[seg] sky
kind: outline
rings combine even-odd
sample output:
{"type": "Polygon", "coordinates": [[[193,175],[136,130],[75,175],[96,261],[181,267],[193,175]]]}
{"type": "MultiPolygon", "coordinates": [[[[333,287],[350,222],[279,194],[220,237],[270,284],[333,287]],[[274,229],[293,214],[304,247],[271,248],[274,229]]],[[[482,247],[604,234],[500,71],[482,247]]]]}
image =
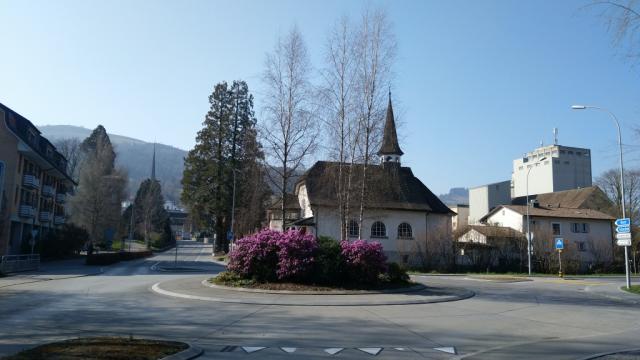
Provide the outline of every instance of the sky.
{"type": "Polygon", "coordinates": [[[208,97],[217,82],[244,79],[256,97],[256,113],[260,121],[262,74],[265,54],[272,50],[277,38],[296,24],[304,36],[314,67],[321,68],[327,36],[332,24],[344,15],[356,18],[366,6],[385,8],[390,17],[398,45],[392,86],[395,112],[403,124],[399,131],[404,163],[436,194],[446,193],[452,187],[470,187],[510,179],[513,160],[540,145],[553,143],[552,128],[558,127],[560,145],[592,148],[593,177],[617,165],[616,127],[604,112],[570,110],[571,104],[582,103],[609,108],[621,121],[627,167],[640,167],[640,142],[632,130],[640,125],[640,67],[633,67],[612,44],[611,37],[599,12],[583,8],[592,1],[553,0],[353,1],[336,0],[302,1],[130,1],[0,1],[0,101],[38,125],[67,124],[93,128],[102,123],[110,133],[172,145],[185,150],[192,148],[208,107],[208,97]]]}

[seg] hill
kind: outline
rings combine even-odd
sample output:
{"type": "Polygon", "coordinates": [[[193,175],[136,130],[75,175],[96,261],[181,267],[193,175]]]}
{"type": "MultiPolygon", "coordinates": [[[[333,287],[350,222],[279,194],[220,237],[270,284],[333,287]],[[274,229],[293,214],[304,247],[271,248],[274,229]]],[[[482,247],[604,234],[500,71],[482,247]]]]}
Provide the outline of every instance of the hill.
{"type": "Polygon", "coordinates": [[[439,195],[440,200],[444,203],[448,205],[465,204],[469,204],[469,190],[466,188],[459,187],[455,188],[451,188],[447,194],[443,194],[439,195]]]}
{"type": "MultiPolygon", "coordinates": [[[[129,176],[129,195],[134,196],[141,182],[150,176],[154,144],[137,139],[115,134],[108,134],[117,154],[116,165],[125,169],[129,176]]],[[[184,158],[188,154],[184,150],[161,144],[156,144],[156,176],[161,182],[165,199],[178,202],[180,197],[182,176],[184,165],[184,158]]],[[[71,138],[76,138],[82,140],[89,136],[92,130],[82,127],[66,125],[47,125],[38,127],[43,135],[55,144],[56,140],[71,138]]]]}

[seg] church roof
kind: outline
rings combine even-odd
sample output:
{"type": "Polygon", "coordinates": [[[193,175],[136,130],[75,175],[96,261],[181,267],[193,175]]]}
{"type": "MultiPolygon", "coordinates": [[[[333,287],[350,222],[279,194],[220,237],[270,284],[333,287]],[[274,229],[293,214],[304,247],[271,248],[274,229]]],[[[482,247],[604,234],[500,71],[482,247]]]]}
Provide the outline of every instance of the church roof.
{"type": "MultiPolygon", "coordinates": [[[[371,164],[367,168],[367,194],[365,207],[369,209],[388,209],[422,211],[446,214],[454,213],[418,179],[413,174],[409,167],[375,165],[371,164]]],[[[305,184],[311,206],[324,206],[337,207],[338,203],[337,197],[338,191],[337,181],[340,166],[343,170],[343,174],[348,174],[350,164],[335,162],[318,161],[298,180],[298,185],[305,184]]],[[[359,203],[363,169],[363,164],[354,164],[352,171],[352,207],[356,209],[359,203]]]]}
{"type": "Polygon", "coordinates": [[[403,155],[403,151],[401,149],[398,142],[396,128],[392,106],[391,98],[389,95],[389,100],[386,117],[384,130],[381,148],[378,152],[378,155],[403,155]]]}

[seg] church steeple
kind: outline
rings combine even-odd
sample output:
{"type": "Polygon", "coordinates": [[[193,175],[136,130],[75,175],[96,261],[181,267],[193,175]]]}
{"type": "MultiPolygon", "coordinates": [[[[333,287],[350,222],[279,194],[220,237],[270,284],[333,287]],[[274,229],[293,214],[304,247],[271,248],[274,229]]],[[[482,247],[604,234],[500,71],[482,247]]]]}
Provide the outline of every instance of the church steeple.
{"type": "Polygon", "coordinates": [[[151,175],[151,180],[156,180],[156,145],[154,141],[153,154],[152,162],[151,175]]]}
{"type": "Polygon", "coordinates": [[[393,162],[400,163],[400,159],[403,154],[398,142],[396,128],[393,111],[391,97],[391,91],[389,91],[389,98],[383,136],[381,148],[378,152],[380,156],[382,164],[389,162],[393,162]]]}

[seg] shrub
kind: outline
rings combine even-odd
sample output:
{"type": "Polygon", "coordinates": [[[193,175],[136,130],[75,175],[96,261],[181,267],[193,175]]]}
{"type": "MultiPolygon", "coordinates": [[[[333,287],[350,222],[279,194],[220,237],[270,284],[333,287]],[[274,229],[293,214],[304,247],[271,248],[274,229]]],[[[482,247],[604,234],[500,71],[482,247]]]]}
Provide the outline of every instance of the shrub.
{"type": "Polygon", "coordinates": [[[378,282],[379,275],[385,272],[387,268],[386,263],[387,258],[383,251],[382,245],[378,242],[368,242],[364,240],[357,240],[353,242],[341,241],[341,254],[344,260],[345,268],[347,272],[348,280],[354,283],[363,283],[372,284],[378,282]]]}
{"type": "Polygon", "coordinates": [[[346,280],[345,278],[344,265],[341,254],[342,249],[340,243],[332,238],[323,236],[318,238],[318,246],[315,259],[316,261],[314,268],[312,280],[319,284],[343,284],[346,280]]]}
{"type": "Polygon", "coordinates": [[[277,242],[278,252],[278,268],[276,273],[279,280],[284,280],[299,281],[304,280],[307,276],[312,271],[315,259],[314,256],[318,248],[318,244],[314,236],[298,230],[289,230],[281,234],[277,242]]]}
{"type": "Polygon", "coordinates": [[[87,231],[80,227],[70,224],[66,224],[59,229],[51,231],[43,237],[41,252],[43,257],[48,258],[60,258],[78,253],[89,238],[87,231]]]}
{"type": "Polygon", "coordinates": [[[409,282],[410,278],[405,269],[397,263],[393,262],[388,264],[386,273],[384,275],[384,280],[390,283],[405,283],[409,282]]]}
{"type": "Polygon", "coordinates": [[[276,273],[279,261],[278,256],[279,249],[278,242],[282,233],[273,230],[265,229],[251,236],[246,237],[236,241],[235,248],[229,253],[229,260],[228,269],[233,272],[246,278],[250,277],[260,281],[273,281],[277,279],[276,273]]]}

